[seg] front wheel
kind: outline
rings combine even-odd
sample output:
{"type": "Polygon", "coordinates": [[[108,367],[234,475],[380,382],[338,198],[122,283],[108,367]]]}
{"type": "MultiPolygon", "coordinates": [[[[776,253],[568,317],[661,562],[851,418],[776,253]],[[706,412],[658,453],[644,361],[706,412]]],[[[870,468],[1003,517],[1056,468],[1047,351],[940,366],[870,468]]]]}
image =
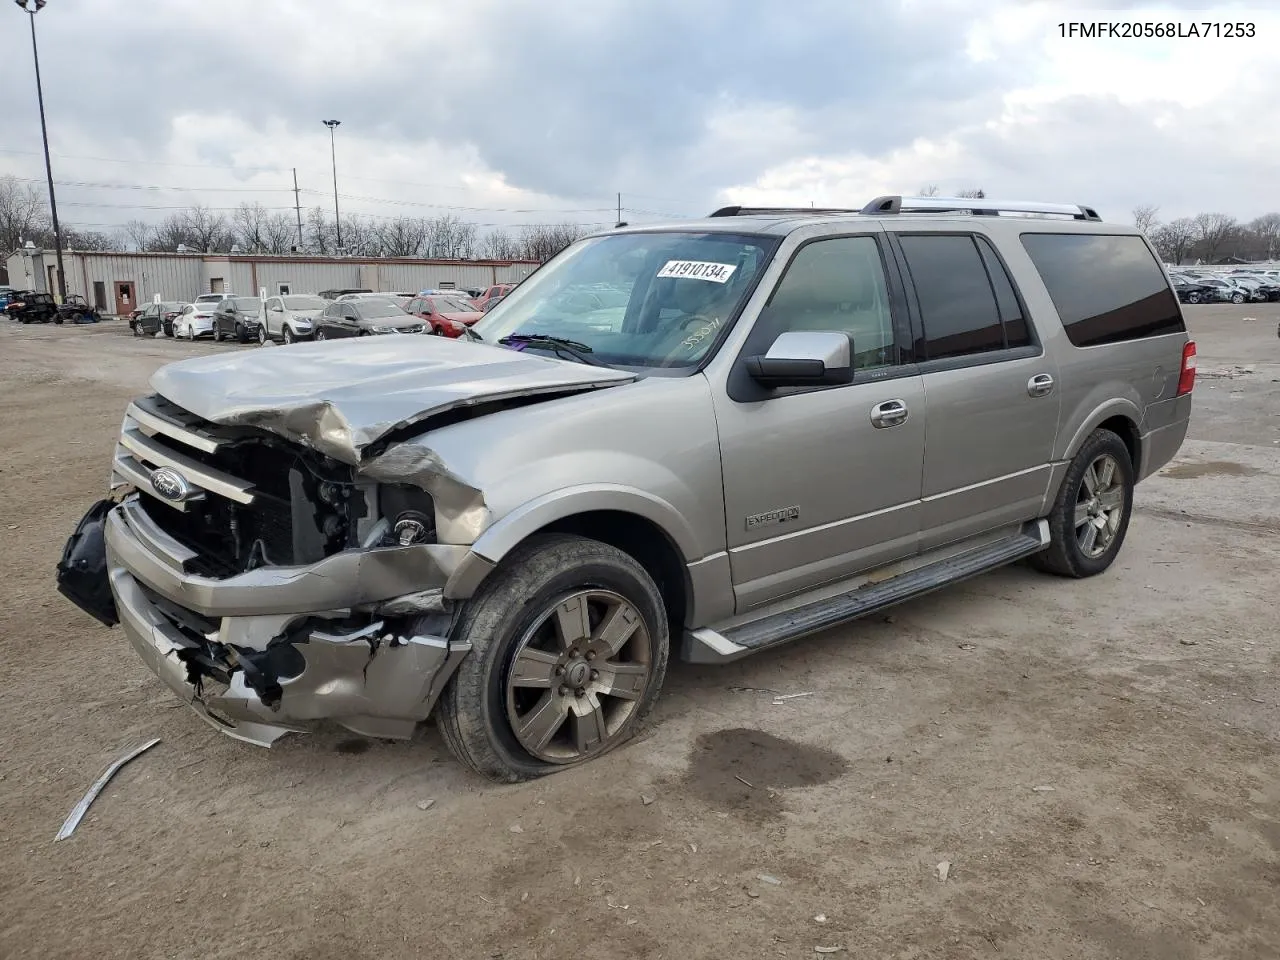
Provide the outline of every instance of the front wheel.
{"type": "Polygon", "coordinates": [[[144,332],[140,324],[134,322],[131,326],[132,333],[134,337],[142,337],[144,332]]]}
{"type": "Polygon", "coordinates": [[[1241,293],[1234,293],[1231,298],[1231,302],[1234,304],[1242,304],[1244,301],[1244,295],[1241,293]]]}
{"type": "Polygon", "coordinates": [[[234,337],[239,344],[246,344],[248,341],[248,336],[247,329],[241,324],[237,322],[234,328],[234,337]]]}
{"type": "Polygon", "coordinates": [[[1069,466],[1049,517],[1051,544],[1048,549],[1031,557],[1031,564],[1042,571],[1068,577],[1081,578],[1097,575],[1106,570],[1117,556],[1125,538],[1132,510],[1134,483],[1134,469],[1128,449],[1119,436],[1109,430],[1099,429],[1089,436],[1069,466]]]}
{"type": "Polygon", "coordinates": [[[283,332],[283,340],[286,345],[294,344],[295,338],[292,329],[286,325],[283,332]]]}
{"type": "Polygon", "coordinates": [[[629,555],[607,544],[575,536],[554,535],[535,538],[517,549],[465,607],[452,637],[473,645],[440,700],[439,726],[452,753],[463,763],[488,778],[506,783],[528,780],[599,756],[630,739],[658,696],[666,671],[670,641],[667,613],[657,586],[646,570],[629,555]]]}
{"type": "Polygon", "coordinates": [[[1201,298],[1199,292],[1193,292],[1188,294],[1187,298],[1187,302],[1191,304],[1198,304],[1201,298]]]}

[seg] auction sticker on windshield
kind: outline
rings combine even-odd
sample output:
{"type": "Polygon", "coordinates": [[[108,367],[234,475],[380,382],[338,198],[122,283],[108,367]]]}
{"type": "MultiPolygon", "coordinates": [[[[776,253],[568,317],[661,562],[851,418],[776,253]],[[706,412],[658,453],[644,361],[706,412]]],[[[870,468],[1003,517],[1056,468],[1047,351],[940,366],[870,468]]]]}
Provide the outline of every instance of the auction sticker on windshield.
{"type": "Polygon", "coordinates": [[[657,278],[688,278],[699,279],[719,283],[726,283],[736,269],[736,265],[700,261],[678,260],[670,260],[657,273],[657,278]]]}

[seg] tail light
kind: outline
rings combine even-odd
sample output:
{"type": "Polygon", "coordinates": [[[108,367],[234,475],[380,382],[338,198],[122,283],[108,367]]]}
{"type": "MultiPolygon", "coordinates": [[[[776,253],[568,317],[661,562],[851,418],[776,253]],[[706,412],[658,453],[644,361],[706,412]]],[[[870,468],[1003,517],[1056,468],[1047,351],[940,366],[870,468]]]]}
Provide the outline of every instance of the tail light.
{"type": "Polygon", "coordinates": [[[1190,394],[1194,388],[1197,366],[1197,356],[1196,345],[1194,341],[1188,341],[1183,348],[1181,369],[1176,396],[1184,396],[1190,394]]]}

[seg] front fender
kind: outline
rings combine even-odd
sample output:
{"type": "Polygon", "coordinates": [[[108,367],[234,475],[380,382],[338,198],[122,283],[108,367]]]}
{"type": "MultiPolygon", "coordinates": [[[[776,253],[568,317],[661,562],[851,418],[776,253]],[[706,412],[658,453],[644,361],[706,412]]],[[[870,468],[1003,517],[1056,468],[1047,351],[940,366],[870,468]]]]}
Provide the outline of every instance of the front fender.
{"type": "Polygon", "coordinates": [[[492,525],[477,539],[467,557],[457,568],[445,587],[444,596],[451,599],[464,599],[470,597],[483,579],[514,548],[537,531],[556,521],[584,513],[607,510],[634,514],[650,521],[663,531],[675,546],[686,564],[701,557],[696,533],[686,519],[668,502],[645,491],[621,485],[600,483],[580,485],[558,489],[528,502],[508,513],[492,525]]]}

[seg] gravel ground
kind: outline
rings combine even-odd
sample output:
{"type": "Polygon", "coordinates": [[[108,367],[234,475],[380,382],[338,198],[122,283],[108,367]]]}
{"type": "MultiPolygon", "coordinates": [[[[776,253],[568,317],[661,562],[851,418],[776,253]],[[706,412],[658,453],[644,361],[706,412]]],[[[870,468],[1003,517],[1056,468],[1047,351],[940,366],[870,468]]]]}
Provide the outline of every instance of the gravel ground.
{"type": "Polygon", "coordinates": [[[788,648],[718,669],[675,665],[651,723],[637,743],[584,767],[528,785],[498,788],[466,774],[447,757],[434,730],[412,744],[362,740],[336,729],[282,740],[269,752],[221,737],[171,697],[133,655],[119,631],[103,629],[54,593],[52,567],[76,518],[102,492],[121,414],[153,369],[172,358],[242,347],[132,339],[120,321],[92,327],[0,327],[0,576],[0,730],[0,956],[6,958],[331,958],[770,957],[943,958],[1183,960],[1280,956],[1280,698],[1275,606],[1280,550],[1280,306],[1187,308],[1201,363],[1192,433],[1176,462],[1143,485],[1123,556],[1106,576],[1072,583],[1012,567],[788,648]],[[163,742],[118,774],[69,841],[51,842],[62,820],[106,762],[153,735],[163,742]],[[812,694],[774,703],[775,694],[812,694]]]}

